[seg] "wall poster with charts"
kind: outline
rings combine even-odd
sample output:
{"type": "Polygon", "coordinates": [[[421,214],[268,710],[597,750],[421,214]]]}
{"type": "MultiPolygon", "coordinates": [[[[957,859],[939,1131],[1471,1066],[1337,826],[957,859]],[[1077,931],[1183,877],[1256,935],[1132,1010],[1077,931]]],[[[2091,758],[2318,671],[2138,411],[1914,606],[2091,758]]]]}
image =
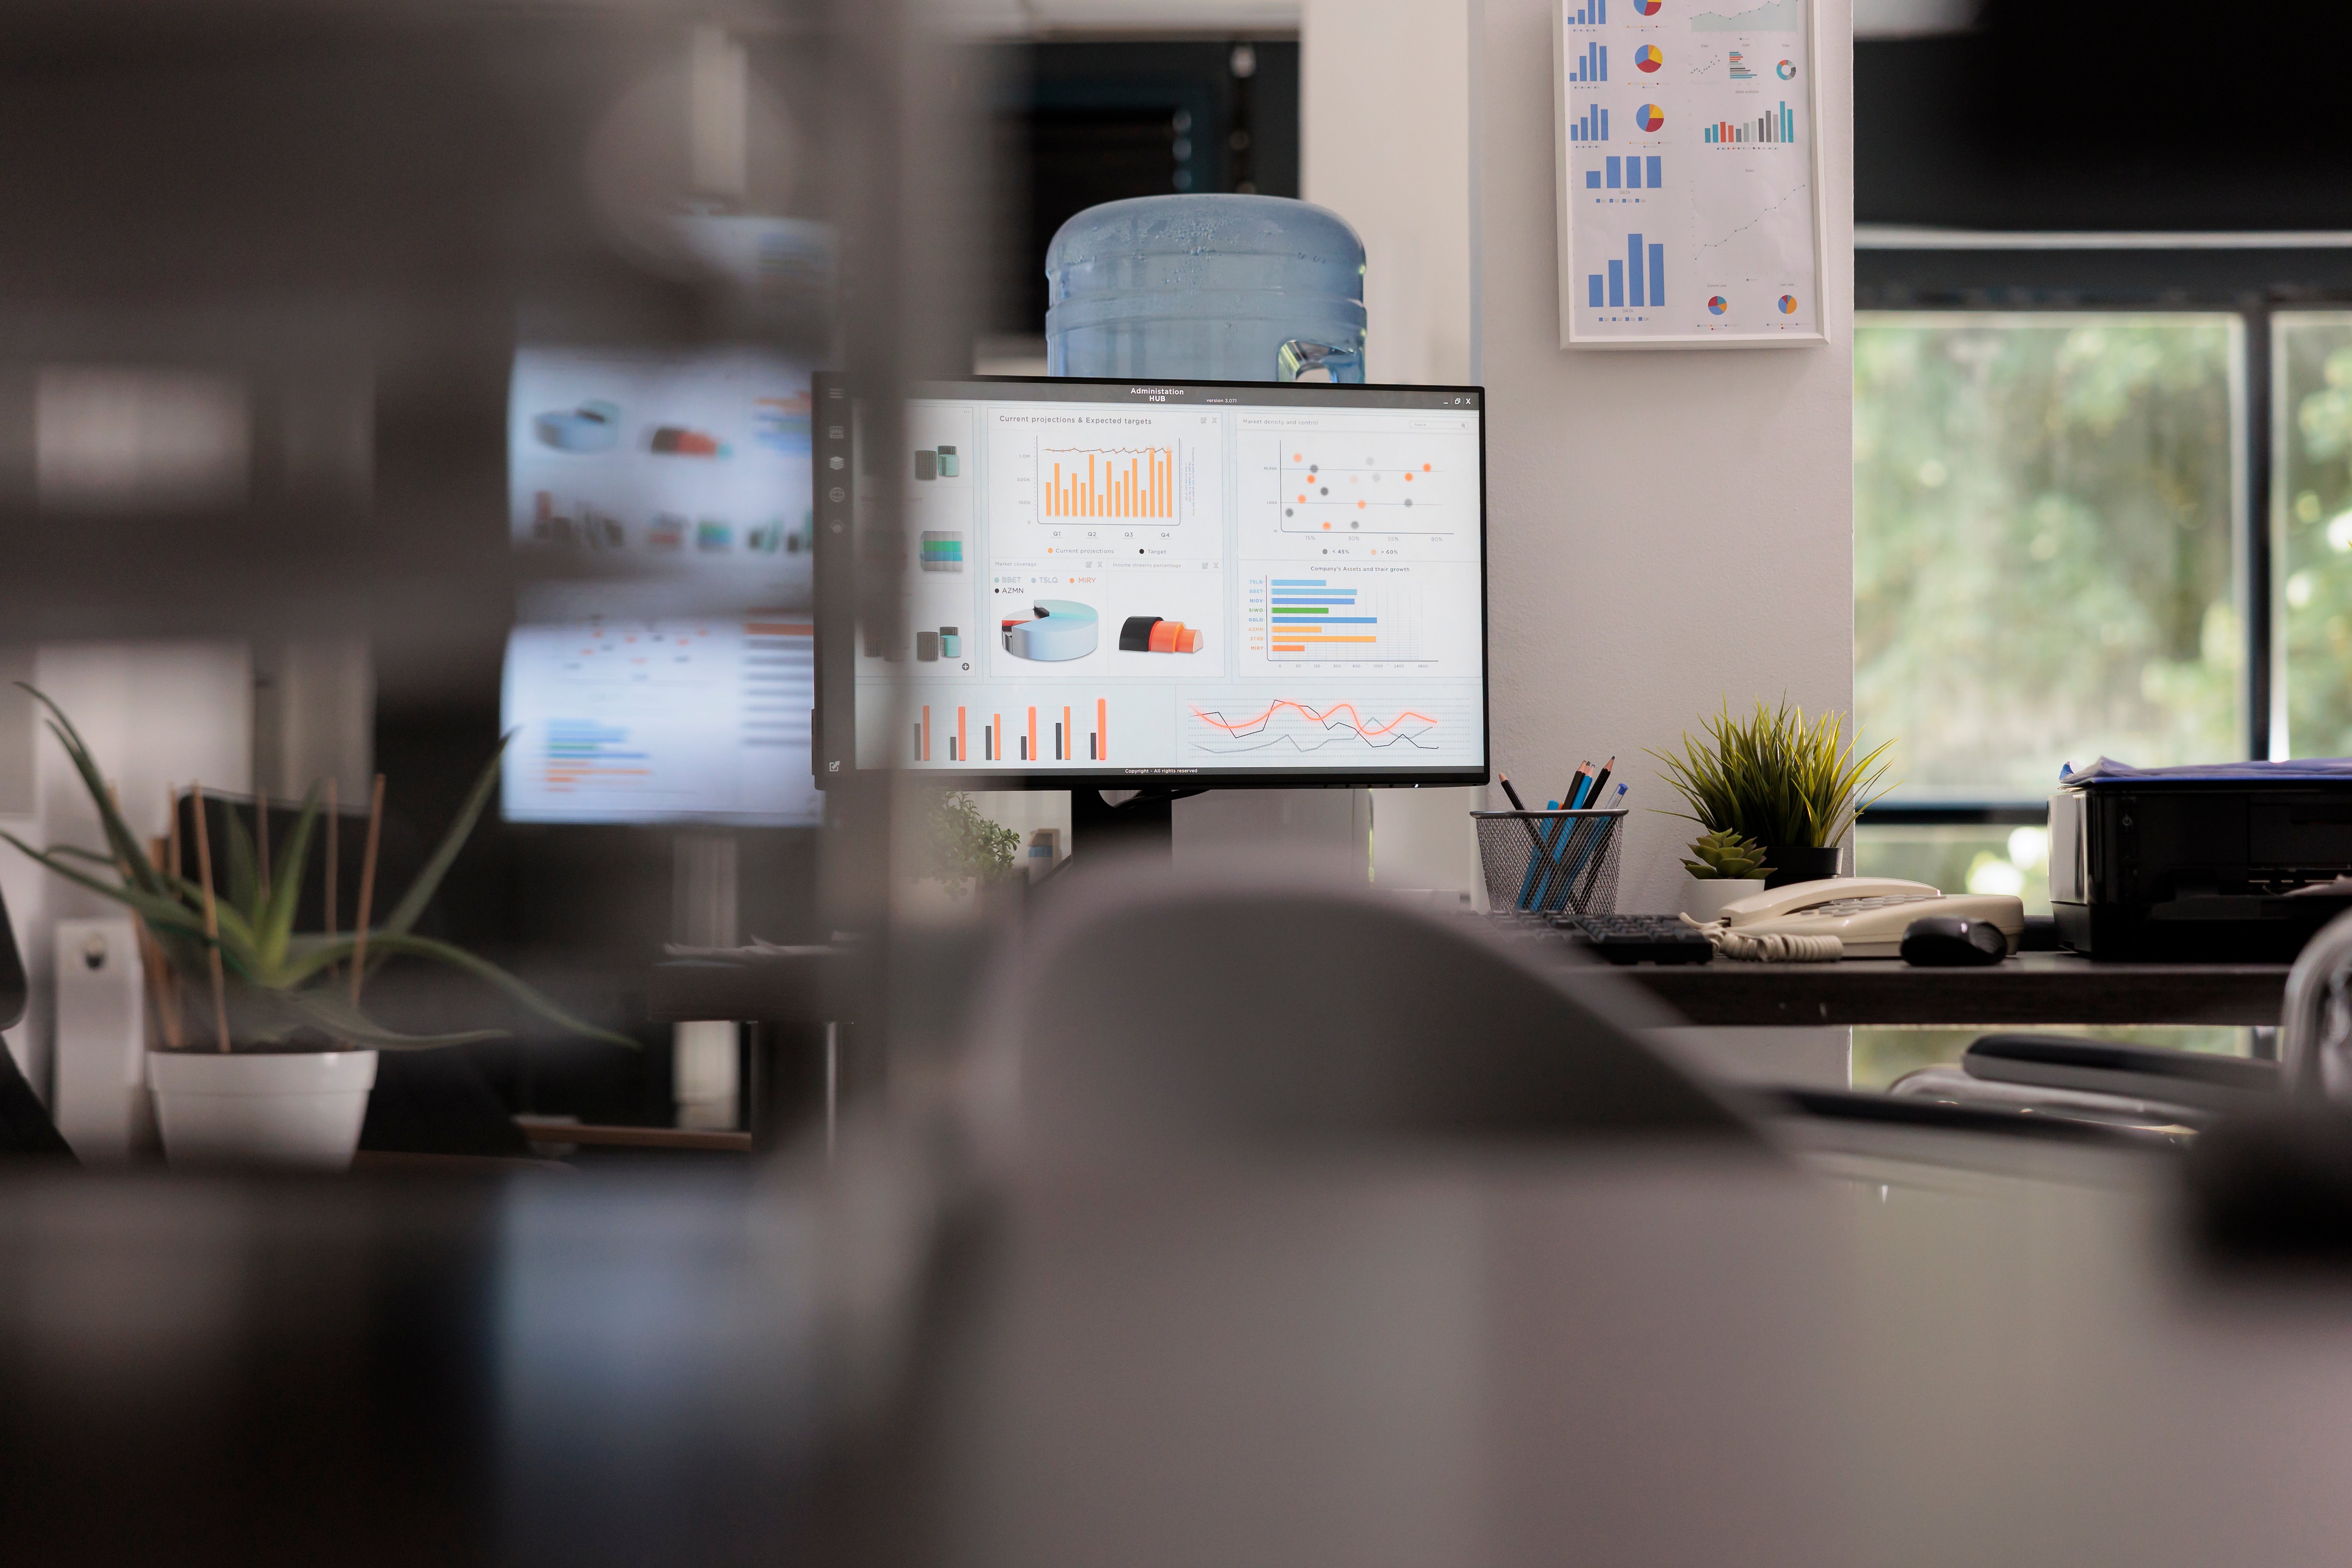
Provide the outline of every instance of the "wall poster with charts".
{"type": "Polygon", "coordinates": [[[1824,223],[1813,0],[1554,0],[1556,149],[1562,347],[1622,348],[1815,344],[1826,342],[1824,223]]]}

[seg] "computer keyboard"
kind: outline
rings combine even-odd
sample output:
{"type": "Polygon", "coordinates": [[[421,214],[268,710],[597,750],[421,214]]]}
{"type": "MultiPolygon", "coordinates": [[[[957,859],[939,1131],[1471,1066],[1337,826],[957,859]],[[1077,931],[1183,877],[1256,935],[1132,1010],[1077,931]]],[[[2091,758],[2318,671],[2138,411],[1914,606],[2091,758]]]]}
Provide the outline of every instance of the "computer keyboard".
{"type": "Polygon", "coordinates": [[[1590,914],[1569,917],[1561,923],[1581,931],[1594,952],[1612,963],[1625,964],[1647,962],[1664,964],[1708,963],[1714,955],[1713,945],[1704,934],[1683,922],[1678,915],[1590,914]]]}

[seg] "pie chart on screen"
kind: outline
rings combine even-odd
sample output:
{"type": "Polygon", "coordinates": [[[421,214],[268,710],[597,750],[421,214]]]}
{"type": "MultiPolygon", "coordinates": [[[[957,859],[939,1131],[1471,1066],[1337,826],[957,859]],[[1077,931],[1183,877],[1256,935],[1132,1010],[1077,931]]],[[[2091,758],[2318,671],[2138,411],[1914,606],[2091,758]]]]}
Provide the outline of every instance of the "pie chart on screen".
{"type": "Polygon", "coordinates": [[[1728,306],[1727,300],[1719,295],[1710,297],[1706,303],[1710,313],[1718,316],[1725,314],[1728,306]]]}
{"type": "Polygon", "coordinates": [[[1799,305],[1796,297],[1789,293],[1779,297],[1778,308],[1783,315],[1793,314],[1799,305]]]}
{"type": "Polygon", "coordinates": [[[1637,68],[1645,73],[1654,73],[1660,69],[1664,63],[1663,50],[1654,45],[1644,45],[1635,50],[1633,59],[1637,68]]]}
{"type": "Polygon", "coordinates": [[[1654,132],[1662,128],[1665,119],[1663,110],[1655,104],[1644,104],[1637,110],[1635,117],[1637,126],[1643,132],[1654,132]]]}

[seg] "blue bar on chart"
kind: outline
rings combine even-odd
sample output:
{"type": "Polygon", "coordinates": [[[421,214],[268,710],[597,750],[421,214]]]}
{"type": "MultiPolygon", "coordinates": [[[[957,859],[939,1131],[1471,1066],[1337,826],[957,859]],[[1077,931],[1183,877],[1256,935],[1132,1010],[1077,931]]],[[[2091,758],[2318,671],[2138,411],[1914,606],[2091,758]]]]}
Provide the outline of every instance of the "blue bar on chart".
{"type": "Polygon", "coordinates": [[[1654,155],[1646,157],[1647,184],[1649,188],[1655,189],[1662,187],[1662,157],[1654,155]]]}
{"type": "Polygon", "coordinates": [[[1637,232],[1629,236],[1628,268],[1630,276],[1628,294],[1630,307],[1640,308],[1645,305],[1643,255],[1643,237],[1637,232]]]}
{"type": "Polygon", "coordinates": [[[1370,653],[1379,643],[1379,616],[1355,613],[1360,608],[1355,588],[1330,588],[1326,579],[1271,579],[1268,651],[1271,656],[1349,657],[1340,645],[1358,650],[1359,656],[1370,653]]]}
{"type": "Polygon", "coordinates": [[[1625,304],[1623,261],[1612,259],[1609,264],[1609,305],[1612,308],[1622,308],[1625,304]]]}
{"type": "Polygon", "coordinates": [[[1605,108],[1594,106],[1588,109],[1584,115],[1573,123],[1572,139],[1580,142],[1605,142],[1609,139],[1608,112],[1605,108]]]}
{"type": "Polygon", "coordinates": [[[1605,25],[1606,0],[1590,0],[1589,4],[1581,5],[1570,19],[1571,25],[1583,26],[1599,26],[1605,25]]]}
{"type": "Polygon", "coordinates": [[[1578,61],[1573,81],[1587,84],[1606,82],[1608,79],[1608,50],[1606,47],[1589,42],[1583,55],[1578,61]]]}
{"type": "Polygon", "coordinates": [[[1664,307],[1665,289],[1664,247],[1662,244],[1653,244],[1648,247],[1650,282],[1650,296],[1652,306],[1660,308],[1664,307]]]}
{"type": "Polygon", "coordinates": [[[1613,155],[1605,158],[1605,167],[1607,188],[1616,189],[1622,187],[1621,158],[1613,155]]]}
{"type": "Polygon", "coordinates": [[[1588,170],[1585,174],[1585,187],[1589,189],[1601,189],[1601,175],[1599,170],[1588,170]]]}
{"type": "Polygon", "coordinates": [[[1596,310],[1604,307],[1604,291],[1603,279],[1600,274],[1592,274],[1588,276],[1588,303],[1590,308],[1596,310]]]}

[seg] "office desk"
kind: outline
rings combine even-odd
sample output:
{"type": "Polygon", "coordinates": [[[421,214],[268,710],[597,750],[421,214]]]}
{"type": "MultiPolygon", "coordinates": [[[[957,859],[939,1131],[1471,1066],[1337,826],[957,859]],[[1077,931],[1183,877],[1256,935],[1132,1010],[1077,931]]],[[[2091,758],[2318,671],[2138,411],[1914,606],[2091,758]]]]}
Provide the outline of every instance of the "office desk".
{"type": "Polygon", "coordinates": [[[2066,952],[2026,952],[1985,968],[1919,968],[1894,960],[1845,960],[1830,963],[1743,963],[1718,958],[1707,964],[1615,966],[1598,962],[1581,942],[1553,932],[1503,924],[1503,940],[1538,963],[1572,974],[1612,973],[1673,1009],[1691,1025],[1716,1026],[2186,1025],[2274,1026],[2279,1023],[2289,964],[2095,962],[2066,952]]]}
{"type": "Polygon", "coordinates": [[[1832,1568],[1987,1563],[2340,1564],[2352,1551],[2352,1341],[2342,1292],[2204,1281],[2171,1255],[2168,1165],[2138,1156],[2085,1157],[2033,1179],[1964,1154],[1995,1141],[1919,1139],[1900,1152],[1847,1152],[1834,1178],[1660,1146],[1339,1155],[1017,1181],[927,1286],[892,1227],[921,1217],[919,1189],[845,1170],[822,1189],[768,1174],[325,1183],[0,1176],[0,1545],[8,1563],[831,1563],[1083,1564],[1679,1563],[1832,1568]],[[884,1419],[892,1409],[929,1415],[911,1436],[884,1419]]]}
{"type": "Polygon", "coordinates": [[[1862,1026],[2196,1025],[2275,1026],[2280,1020],[2287,964],[2097,963],[2068,953],[2017,954],[1998,965],[1976,969],[1924,969],[1892,960],[1850,960],[1826,964],[1715,962],[1705,965],[1623,967],[1621,974],[1696,1025],[1862,1026]]]}

